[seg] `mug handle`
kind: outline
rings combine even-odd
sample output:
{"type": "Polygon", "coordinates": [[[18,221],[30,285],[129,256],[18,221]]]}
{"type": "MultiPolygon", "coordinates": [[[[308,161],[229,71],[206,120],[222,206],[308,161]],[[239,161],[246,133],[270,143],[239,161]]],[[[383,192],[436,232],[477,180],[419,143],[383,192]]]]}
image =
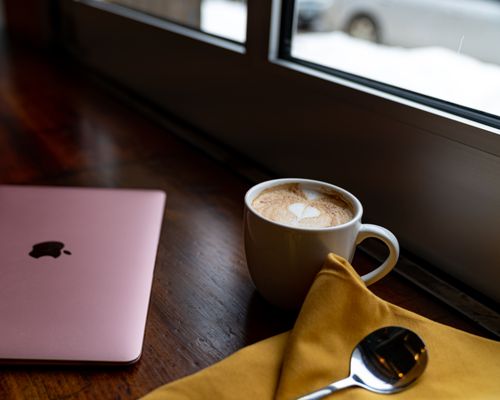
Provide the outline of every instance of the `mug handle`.
{"type": "Polygon", "coordinates": [[[381,240],[389,249],[389,255],[385,261],[376,269],[362,276],[361,277],[367,286],[376,282],[382,278],[390,272],[396,264],[399,256],[399,243],[395,236],[388,230],[380,226],[371,224],[362,224],[356,239],[356,246],[364,240],[371,237],[381,240]]]}

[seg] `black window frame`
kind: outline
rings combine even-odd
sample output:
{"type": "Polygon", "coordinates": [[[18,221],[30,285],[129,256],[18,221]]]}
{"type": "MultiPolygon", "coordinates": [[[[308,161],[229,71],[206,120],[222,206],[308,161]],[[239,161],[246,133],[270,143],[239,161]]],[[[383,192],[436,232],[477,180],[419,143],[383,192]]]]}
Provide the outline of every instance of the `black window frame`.
{"type": "Polygon", "coordinates": [[[500,129],[500,117],[483,111],[460,105],[389,84],[316,63],[295,57],[291,55],[293,36],[295,32],[296,20],[295,6],[296,0],[282,0],[280,34],[280,39],[278,47],[278,52],[279,58],[310,68],[318,70],[362,85],[422,104],[460,117],[499,129],[500,129]]]}

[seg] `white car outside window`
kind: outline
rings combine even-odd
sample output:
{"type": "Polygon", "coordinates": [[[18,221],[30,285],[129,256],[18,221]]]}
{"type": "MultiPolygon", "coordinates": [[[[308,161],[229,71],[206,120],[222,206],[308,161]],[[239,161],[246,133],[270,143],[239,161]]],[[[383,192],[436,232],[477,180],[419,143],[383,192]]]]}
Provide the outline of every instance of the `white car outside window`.
{"type": "Polygon", "coordinates": [[[500,42],[500,0],[297,0],[299,23],[302,15],[308,14],[308,29],[315,31],[327,31],[340,30],[348,33],[352,36],[391,46],[414,47],[428,47],[432,46],[443,47],[471,56],[486,62],[500,64],[500,53],[497,49],[500,42]],[[317,12],[312,16],[313,10],[322,10],[317,12]]]}

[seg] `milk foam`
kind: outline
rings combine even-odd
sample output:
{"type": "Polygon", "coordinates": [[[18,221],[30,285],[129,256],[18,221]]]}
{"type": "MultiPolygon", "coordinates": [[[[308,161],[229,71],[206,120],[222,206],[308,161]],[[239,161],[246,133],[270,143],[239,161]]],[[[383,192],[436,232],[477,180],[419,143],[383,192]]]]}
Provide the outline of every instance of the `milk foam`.
{"type": "Polygon", "coordinates": [[[267,189],[260,193],[252,202],[252,206],[257,213],[270,220],[292,226],[315,228],[321,228],[334,226],[346,223],[352,219],[354,214],[351,206],[338,193],[319,190],[314,190],[309,188],[305,189],[298,184],[284,184],[267,189]]]}
{"type": "Polygon", "coordinates": [[[316,208],[310,205],[309,205],[302,203],[294,203],[288,206],[288,210],[291,212],[300,220],[304,218],[311,218],[320,216],[321,212],[316,208]]]}
{"type": "Polygon", "coordinates": [[[308,189],[302,189],[302,190],[304,194],[308,200],[314,200],[318,198],[320,194],[316,191],[308,189]]]}

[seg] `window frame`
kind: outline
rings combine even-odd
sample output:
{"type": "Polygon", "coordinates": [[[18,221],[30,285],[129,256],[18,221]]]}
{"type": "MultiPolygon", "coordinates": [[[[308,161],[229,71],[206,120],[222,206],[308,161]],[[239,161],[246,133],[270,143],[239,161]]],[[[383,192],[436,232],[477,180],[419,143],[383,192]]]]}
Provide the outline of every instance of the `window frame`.
{"type": "Polygon", "coordinates": [[[152,26],[203,42],[211,45],[224,48],[242,54],[246,52],[245,44],[231,39],[222,37],[211,33],[204,32],[190,26],[177,21],[170,20],[165,18],[160,18],[142,11],[133,9],[117,3],[109,3],[97,0],[73,0],[101,10],[119,15],[132,20],[152,26]]]}
{"type": "Polygon", "coordinates": [[[229,41],[185,27],[180,28],[133,10],[120,12],[110,8],[96,7],[95,0],[60,0],[62,20],[63,45],[76,58],[91,69],[182,126],[178,133],[184,137],[187,128],[255,161],[278,176],[297,176],[326,180],[344,187],[362,200],[366,210],[365,221],[378,223],[394,231],[403,247],[495,300],[500,301],[495,285],[500,279],[500,255],[494,242],[500,235],[500,130],[478,122],[330,74],[280,57],[279,39],[283,1],[248,1],[247,39],[243,50],[229,41]],[[457,198],[462,191],[467,196],[475,196],[475,212],[456,219],[468,205],[469,198],[457,198]],[[468,234],[459,228],[468,225],[472,216],[480,221],[468,234]],[[317,149],[318,154],[302,156],[301,147],[317,149]],[[303,145],[304,136],[318,144],[310,147],[303,145]],[[426,219],[413,214],[412,209],[427,213],[426,219]],[[458,168],[460,177],[453,175],[458,168]]]}
{"type": "Polygon", "coordinates": [[[482,111],[460,105],[455,104],[451,102],[402,88],[393,85],[368,78],[295,57],[291,53],[293,37],[295,30],[297,16],[295,10],[295,0],[282,0],[281,11],[273,10],[277,14],[272,17],[281,21],[280,34],[273,38],[277,43],[273,46],[278,55],[273,54],[272,58],[276,60],[282,60],[311,69],[323,72],[328,75],[335,76],[344,80],[353,82],[365,87],[371,88],[378,92],[394,95],[393,99],[405,99],[410,101],[412,105],[418,105],[427,106],[428,110],[443,111],[444,115],[458,117],[465,121],[476,122],[485,127],[490,127],[497,130],[500,129],[500,116],[496,116],[482,111]]]}

